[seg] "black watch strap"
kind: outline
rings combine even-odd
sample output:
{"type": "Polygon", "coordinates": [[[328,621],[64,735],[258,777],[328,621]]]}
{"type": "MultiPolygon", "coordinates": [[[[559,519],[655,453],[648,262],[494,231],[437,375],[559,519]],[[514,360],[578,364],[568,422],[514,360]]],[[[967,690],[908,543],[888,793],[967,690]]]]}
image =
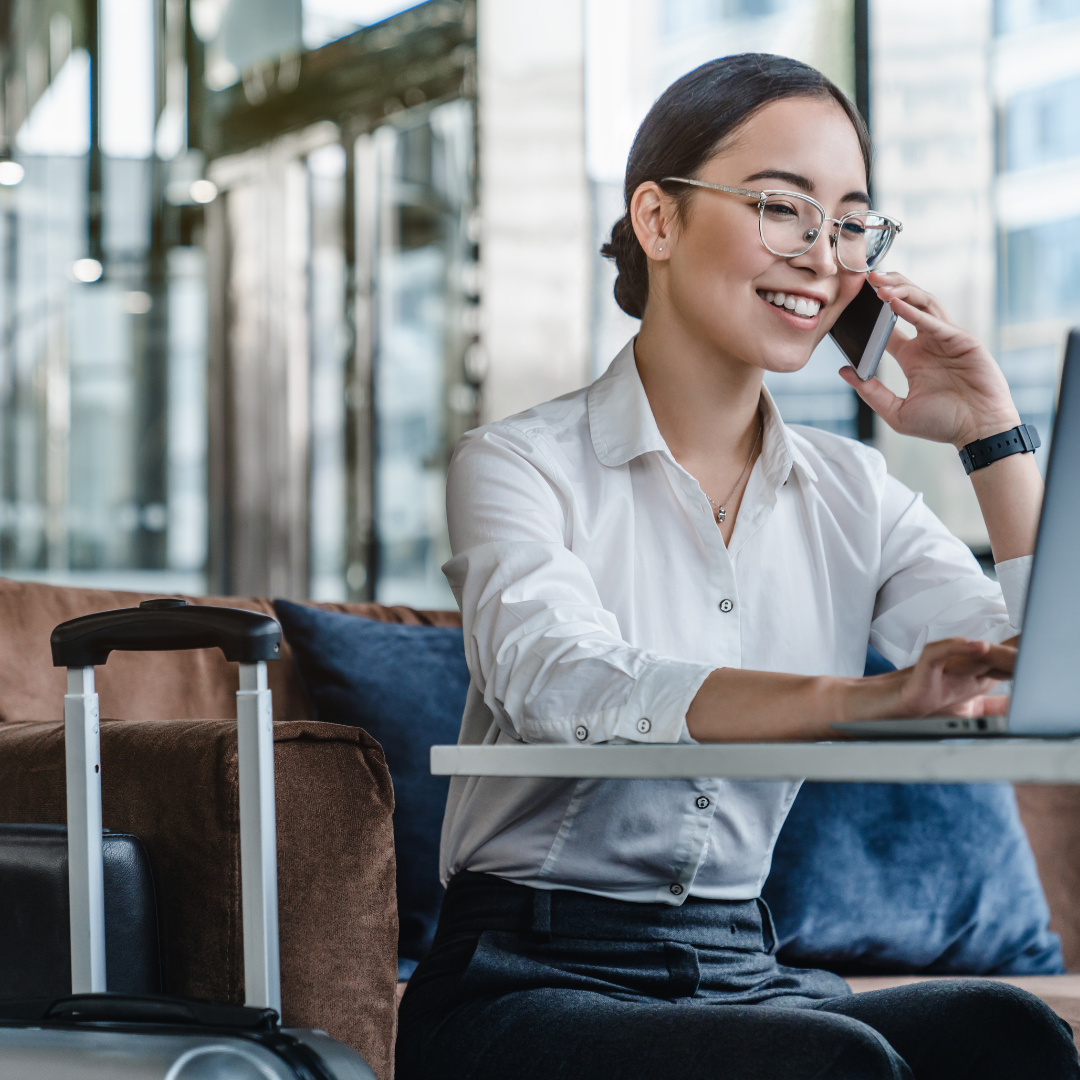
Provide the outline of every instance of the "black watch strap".
{"type": "Polygon", "coordinates": [[[1042,444],[1035,425],[1022,424],[1007,431],[967,444],[958,452],[967,474],[987,466],[1000,459],[1014,454],[1032,452],[1042,444]]]}

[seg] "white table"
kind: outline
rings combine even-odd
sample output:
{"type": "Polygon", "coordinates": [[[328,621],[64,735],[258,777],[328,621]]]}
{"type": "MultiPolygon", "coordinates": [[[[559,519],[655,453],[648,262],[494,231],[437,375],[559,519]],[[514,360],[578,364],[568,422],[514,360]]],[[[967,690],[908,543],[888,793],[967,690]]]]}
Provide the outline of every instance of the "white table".
{"type": "Polygon", "coordinates": [[[1080,739],[992,738],[984,739],[711,744],[584,746],[558,745],[498,746],[432,746],[431,771],[433,775],[573,778],[677,779],[718,778],[733,780],[774,780],[805,779],[821,781],[927,783],[1003,781],[1080,784],[1080,739]]]}

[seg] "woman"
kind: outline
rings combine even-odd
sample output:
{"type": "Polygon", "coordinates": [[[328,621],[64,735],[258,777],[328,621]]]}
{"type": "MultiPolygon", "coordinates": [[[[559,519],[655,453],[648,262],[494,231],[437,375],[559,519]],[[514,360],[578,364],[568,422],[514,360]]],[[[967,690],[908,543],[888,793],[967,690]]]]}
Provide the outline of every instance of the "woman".
{"type": "MultiPolygon", "coordinates": [[[[471,683],[460,739],[468,743],[633,743],[832,738],[839,719],[984,714],[1004,704],[987,693],[1010,672],[1042,490],[1031,454],[1011,456],[971,474],[998,562],[999,589],[913,493],[886,475],[881,455],[861,444],[815,430],[786,428],[763,385],[763,372],[798,371],[881,257],[895,223],[866,216],[870,150],[865,126],[839,90],[809,67],[780,57],[752,55],[714,61],[680,79],[654,104],[631,149],[625,187],[627,210],[606,250],[618,263],[617,301],[641,322],[640,332],[593,386],[466,435],[456,450],[447,488],[453,557],[444,569],[462,608],[471,683]],[[861,679],[868,640],[901,670],[861,679]]],[[[400,1009],[399,1080],[605,1076],[801,1080],[1080,1078],[1069,1028],[1036,998],[1003,985],[950,981],[853,996],[837,975],[777,965],[768,910],[759,899],[775,839],[799,785],[715,781],[577,781],[478,778],[452,781],[443,834],[443,874],[449,885],[433,950],[412,978],[400,1009]]],[[[889,346],[910,381],[907,398],[841,373],[894,429],[960,447],[1019,424],[1007,385],[991,356],[925,293],[896,274],[873,272],[869,279],[918,334],[889,346]]]]}

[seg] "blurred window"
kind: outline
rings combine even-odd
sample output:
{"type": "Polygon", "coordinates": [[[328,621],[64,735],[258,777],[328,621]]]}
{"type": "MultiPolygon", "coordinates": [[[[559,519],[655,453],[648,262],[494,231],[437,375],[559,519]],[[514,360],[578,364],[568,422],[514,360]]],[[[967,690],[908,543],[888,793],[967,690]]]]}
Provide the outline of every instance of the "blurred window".
{"type": "Polygon", "coordinates": [[[1014,32],[1042,24],[1078,17],[1077,6],[1075,0],[995,0],[995,26],[997,33],[1001,34],[1014,32]]]}
{"type": "Polygon", "coordinates": [[[1004,236],[1002,256],[1005,289],[1003,321],[1007,323],[1023,323],[1065,317],[1080,321],[1080,216],[1007,232],[1004,236]]]}
{"type": "Polygon", "coordinates": [[[161,68],[183,49],[184,22],[175,0],[156,8],[153,0],[99,0],[97,36],[87,37],[85,4],[16,0],[9,24],[6,114],[15,133],[13,156],[23,173],[4,171],[0,189],[0,300],[4,329],[0,359],[0,574],[158,591],[201,591],[205,586],[206,535],[205,424],[206,286],[197,234],[202,215],[163,199],[168,167],[154,152],[161,68]],[[100,64],[98,144],[91,144],[91,68],[100,64]]]}
{"type": "Polygon", "coordinates": [[[440,568],[450,556],[445,510],[446,471],[449,453],[461,432],[475,425],[479,398],[460,375],[461,354],[475,309],[467,303],[461,289],[470,248],[467,233],[471,201],[473,125],[471,104],[459,101],[440,106],[410,122],[384,126],[375,133],[378,213],[374,265],[374,289],[376,297],[374,387],[376,430],[375,516],[378,547],[375,598],[382,603],[402,603],[421,608],[453,607],[455,602],[440,568]]]}
{"type": "Polygon", "coordinates": [[[417,0],[191,0],[191,22],[196,35],[206,46],[205,83],[212,90],[224,89],[240,81],[243,73],[260,65],[296,55],[305,50],[314,50],[366,27],[374,25],[417,5],[417,0]]]}
{"type": "Polygon", "coordinates": [[[1038,425],[1044,441],[1037,460],[1045,464],[1052,433],[1056,387],[1067,329],[1080,321],[1080,9],[1074,0],[999,0],[996,9],[991,88],[997,99],[1000,141],[995,189],[996,228],[998,236],[998,357],[1024,420],[1038,425]]]}
{"type": "MultiPolygon", "coordinates": [[[[434,609],[454,606],[440,568],[449,555],[445,513],[445,479],[450,450],[462,432],[478,423],[478,379],[466,378],[466,356],[477,337],[473,79],[475,40],[465,5],[438,0],[326,46],[323,59],[245,69],[242,83],[206,93],[204,137],[213,154],[208,177],[221,190],[206,230],[210,276],[226,284],[215,292],[212,365],[215,391],[211,430],[211,581],[217,590],[326,600],[371,599],[434,609]]],[[[363,21],[383,18],[391,6],[355,3],[321,7],[363,21]]],[[[251,18],[254,9],[230,0],[226,16],[251,18]]],[[[220,28],[206,55],[229,40],[220,28]]]]}
{"type": "Polygon", "coordinates": [[[302,39],[305,49],[316,49],[332,41],[351,34],[364,27],[376,24],[400,12],[416,5],[417,0],[302,0],[302,39]]]}
{"type": "MultiPolygon", "coordinates": [[[[1069,79],[1015,94],[1004,105],[1004,168],[1010,170],[1023,169],[1080,155],[1080,75],[1069,79]]],[[[1052,191],[1046,194],[1052,199],[1052,191]]]]}
{"type": "Polygon", "coordinates": [[[346,150],[338,143],[320,148],[308,156],[311,246],[309,276],[309,303],[311,361],[310,440],[310,596],[315,600],[347,600],[346,413],[347,362],[351,342],[346,315],[347,271],[345,247],[346,175],[346,150]]]}

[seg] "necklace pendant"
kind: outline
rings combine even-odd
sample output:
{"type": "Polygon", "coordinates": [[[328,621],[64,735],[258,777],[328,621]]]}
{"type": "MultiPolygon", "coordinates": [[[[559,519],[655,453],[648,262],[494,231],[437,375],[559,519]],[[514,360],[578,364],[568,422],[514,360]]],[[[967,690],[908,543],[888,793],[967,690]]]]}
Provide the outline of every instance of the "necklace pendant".
{"type": "Polygon", "coordinates": [[[716,515],[716,519],[718,523],[723,523],[726,519],[726,510],[723,506],[717,507],[716,515]]]}

